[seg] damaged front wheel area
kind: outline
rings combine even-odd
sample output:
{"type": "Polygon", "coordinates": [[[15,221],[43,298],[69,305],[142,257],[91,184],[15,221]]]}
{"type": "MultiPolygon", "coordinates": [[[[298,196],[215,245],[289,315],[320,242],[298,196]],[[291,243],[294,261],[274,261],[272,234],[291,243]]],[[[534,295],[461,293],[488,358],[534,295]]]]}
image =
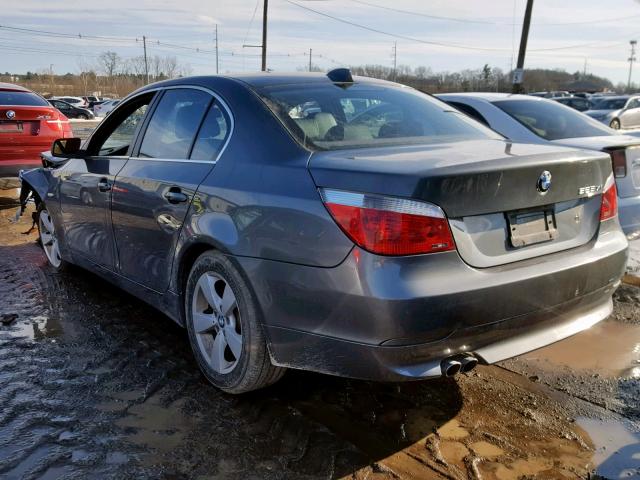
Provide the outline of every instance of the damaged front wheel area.
{"type": "Polygon", "coordinates": [[[49,263],[56,271],[62,271],[69,265],[61,258],[59,241],[56,235],[55,225],[51,216],[48,211],[44,202],[40,202],[36,214],[39,236],[39,240],[49,263]]]}

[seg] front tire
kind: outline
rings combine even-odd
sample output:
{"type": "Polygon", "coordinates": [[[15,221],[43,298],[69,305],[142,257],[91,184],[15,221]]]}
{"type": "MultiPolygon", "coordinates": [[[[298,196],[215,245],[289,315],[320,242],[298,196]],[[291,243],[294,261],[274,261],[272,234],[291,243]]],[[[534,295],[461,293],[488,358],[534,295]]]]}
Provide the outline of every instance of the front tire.
{"type": "Polygon", "coordinates": [[[621,127],[620,121],[617,119],[613,119],[610,123],[610,128],[617,130],[619,130],[621,127]]]}
{"type": "Polygon", "coordinates": [[[206,378],[215,386],[226,392],[237,394],[265,387],[275,382],[281,378],[286,369],[275,366],[271,363],[265,338],[260,324],[257,306],[252,294],[239,271],[225,256],[218,252],[210,251],[202,254],[195,262],[188,277],[185,294],[186,325],[191,346],[199,366],[206,378]]]}
{"type": "Polygon", "coordinates": [[[45,202],[41,202],[38,207],[37,212],[37,221],[39,236],[39,242],[47,258],[50,267],[59,272],[64,270],[68,267],[68,263],[62,259],[60,252],[60,245],[56,233],[55,225],[51,216],[44,203],[45,202]]]}

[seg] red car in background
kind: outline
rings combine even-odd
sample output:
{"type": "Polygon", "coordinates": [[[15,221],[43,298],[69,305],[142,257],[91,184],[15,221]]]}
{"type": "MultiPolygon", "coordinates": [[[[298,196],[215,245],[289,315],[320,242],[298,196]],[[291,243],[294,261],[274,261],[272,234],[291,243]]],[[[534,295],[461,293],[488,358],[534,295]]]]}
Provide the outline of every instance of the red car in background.
{"type": "Polygon", "coordinates": [[[0,83],[0,177],[17,177],[20,169],[26,169],[41,166],[40,153],[45,150],[49,150],[53,141],[58,138],[72,137],[73,133],[68,118],[52,106],[43,98],[37,94],[21,86],[4,83],[0,83]]]}

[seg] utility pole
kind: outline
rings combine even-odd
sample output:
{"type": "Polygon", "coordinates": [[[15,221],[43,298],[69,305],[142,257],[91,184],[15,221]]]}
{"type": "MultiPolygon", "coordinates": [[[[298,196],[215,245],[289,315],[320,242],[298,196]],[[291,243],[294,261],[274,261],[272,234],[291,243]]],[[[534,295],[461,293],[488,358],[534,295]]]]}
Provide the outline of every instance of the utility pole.
{"type": "Polygon", "coordinates": [[[149,81],[148,60],[147,57],[146,38],[146,36],[143,36],[143,40],[144,58],[145,72],[146,82],[148,85],[149,81]]]}
{"type": "Polygon", "coordinates": [[[313,71],[312,70],[312,50],[310,47],[309,52],[309,72],[313,71]]]}
{"type": "Polygon", "coordinates": [[[219,61],[218,42],[218,26],[216,23],[215,28],[215,45],[216,65],[216,74],[220,73],[219,72],[219,61]]]}
{"type": "Polygon", "coordinates": [[[629,69],[628,84],[627,89],[630,90],[631,86],[631,82],[632,72],[633,62],[636,61],[635,53],[635,49],[637,42],[636,40],[632,40],[630,41],[631,49],[631,53],[629,58],[628,59],[630,66],[629,64],[629,69]]]}
{"type": "Polygon", "coordinates": [[[526,50],[530,25],[533,4],[533,0],[527,0],[527,2],[524,19],[518,56],[516,70],[513,71],[513,93],[522,93],[524,90],[522,85],[523,81],[523,73],[526,50]]]}
{"type": "Polygon", "coordinates": [[[266,64],[267,44],[267,24],[268,4],[268,0],[263,0],[263,18],[262,41],[262,72],[267,70],[266,64]]]}
{"type": "Polygon", "coordinates": [[[585,57],[584,61],[583,76],[586,77],[587,73],[587,57],[585,57]]]}
{"type": "Polygon", "coordinates": [[[393,51],[393,81],[395,82],[397,79],[397,42],[394,42],[393,51]]]}

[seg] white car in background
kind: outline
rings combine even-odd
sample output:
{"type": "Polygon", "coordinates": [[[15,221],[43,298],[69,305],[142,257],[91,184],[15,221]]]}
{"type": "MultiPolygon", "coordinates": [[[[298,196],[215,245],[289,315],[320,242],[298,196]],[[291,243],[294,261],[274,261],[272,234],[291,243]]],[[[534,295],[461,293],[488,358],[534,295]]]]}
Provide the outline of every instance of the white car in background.
{"type": "Polygon", "coordinates": [[[578,111],[552,100],[528,95],[515,95],[503,93],[452,93],[435,95],[440,99],[513,141],[520,143],[552,144],[584,149],[604,151],[611,155],[618,196],[618,213],[620,222],[625,233],[629,235],[640,235],[640,138],[622,134],[578,111]]]}
{"type": "Polygon", "coordinates": [[[103,117],[113,109],[114,109],[116,105],[121,101],[116,99],[114,100],[108,100],[94,106],[94,113],[96,117],[103,117]]]}
{"type": "Polygon", "coordinates": [[[88,104],[84,99],[80,97],[68,96],[54,96],[50,98],[52,99],[50,100],[60,100],[68,103],[78,108],[87,108],[88,104]]]}

